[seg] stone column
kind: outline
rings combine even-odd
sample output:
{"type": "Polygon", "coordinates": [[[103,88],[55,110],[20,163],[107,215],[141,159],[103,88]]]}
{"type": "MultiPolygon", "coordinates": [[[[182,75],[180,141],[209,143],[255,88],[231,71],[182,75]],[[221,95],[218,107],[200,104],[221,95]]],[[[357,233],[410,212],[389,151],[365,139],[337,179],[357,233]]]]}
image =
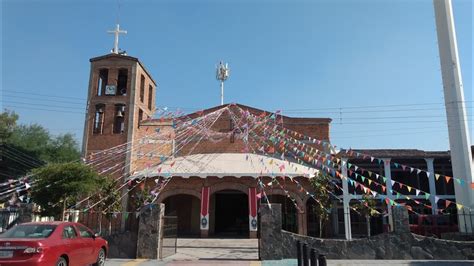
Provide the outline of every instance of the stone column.
{"type": "Polygon", "coordinates": [[[157,259],[161,258],[162,239],[163,229],[164,204],[153,204],[142,207],[146,209],[140,213],[139,225],[137,245],[137,258],[146,259],[157,259]]]}
{"type": "Polygon", "coordinates": [[[405,234],[410,233],[409,222],[408,210],[403,206],[398,205],[393,208],[393,216],[394,224],[393,231],[396,233],[401,234],[405,234]]]}
{"type": "Polygon", "coordinates": [[[281,204],[261,204],[260,207],[260,226],[261,224],[260,233],[260,260],[278,260],[282,258],[281,252],[283,239],[282,234],[282,221],[281,204]]]}
{"type": "Polygon", "coordinates": [[[306,220],[307,215],[305,211],[304,210],[300,212],[299,210],[297,213],[297,218],[298,230],[297,228],[298,234],[303,235],[307,235],[307,231],[306,220]]]}
{"type": "MultiPolygon", "coordinates": [[[[384,163],[384,175],[386,178],[386,194],[389,199],[393,200],[392,186],[391,169],[391,159],[389,158],[382,158],[382,159],[384,163]]],[[[394,226],[393,222],[392,207],[390,204],[387,205],[388,221],[391,229],[393,230],[393,226],[394,226]]]]}
{"type": "Polygon", "coordinates": [[[342,175],[343,195],[343,206],[344,220],[345,236],[346,240],[351,240],[352,238],[351,227],[350,210],[349,205],[350,207],[350,201],[351,197],[348,191],[348,177],[347,162],[347,158],[342,158],[341,163],[342,166],[341,171],[342,175]]]}
{"type": "Polygon", "coordinates": [[[258,223],[257,210],[257,201],[256,188],[254,187],[250,187],[249,190],[248,194],[249,212],[249,237],[252,238],[257,238],[258,223]]]}
{"type": "Polygon", "coordinates": [[[429,178],[429,180],[430,200],[432,208],[432,214],[436,214],[437,212],[437,204],[435,199],[436,191],[436,186],[434,172],[434,158],[425,158],[425,160],[427,164],[427,170],[429,173],[428,180],[429,178]]]}
{"type": "Polygon", "coordinates": [[[206,239],[209,235],[209,205],[210,191],[210,187],[206,186],[204,186],[203,188],[202,186],[201,198],[201,202],[200,221],[200,225],[201,237],[206,239]]]}

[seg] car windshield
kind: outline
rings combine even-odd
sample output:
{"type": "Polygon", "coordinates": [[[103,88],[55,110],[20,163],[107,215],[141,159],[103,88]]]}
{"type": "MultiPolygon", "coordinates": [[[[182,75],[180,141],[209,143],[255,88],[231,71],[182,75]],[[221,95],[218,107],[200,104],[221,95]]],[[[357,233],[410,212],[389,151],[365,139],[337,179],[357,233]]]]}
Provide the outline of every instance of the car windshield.
{"type": "Polygon", "coordinates": [[[0,235],[0,238],[46,238],[50,236],[52,234],[56,227],[56,225],[44,224],[24,224],[22,225],[18,225],[14,227],[0,235]]]}

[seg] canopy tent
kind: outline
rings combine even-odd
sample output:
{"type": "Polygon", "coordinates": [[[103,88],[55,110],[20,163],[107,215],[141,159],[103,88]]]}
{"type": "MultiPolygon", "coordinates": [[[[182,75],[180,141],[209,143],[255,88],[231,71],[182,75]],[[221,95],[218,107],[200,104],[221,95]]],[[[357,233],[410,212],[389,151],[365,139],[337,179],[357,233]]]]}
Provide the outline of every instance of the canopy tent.
{"type": "Polygon", "coordinates": [[[281,176],[294,177],[298,176],[313,177],[317,174],[319,170],[296,163],[267,156],[249,153],[211,153],[209,154],[196,154],[185,156],[170,158],[161,164],[144,169],[133,174],[131,178],[162,176],[179,176],[185,178],[196,176],[203,178],[210,176],[215,176],[221,178],[225,176],[230,176],[239,177],[248,176],[256,178],[260,176],[281,176]]]}

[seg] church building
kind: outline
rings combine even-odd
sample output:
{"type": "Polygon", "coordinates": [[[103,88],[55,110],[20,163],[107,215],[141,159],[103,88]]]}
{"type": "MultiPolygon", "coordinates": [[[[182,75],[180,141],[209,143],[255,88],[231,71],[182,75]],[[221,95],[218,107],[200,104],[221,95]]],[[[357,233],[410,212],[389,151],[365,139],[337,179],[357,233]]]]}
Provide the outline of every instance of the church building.
{"type": "Polygon", "coordinates": [[[282,224],[284,229],[298,234],[319,236],[322,229],[325,236],[339,236],[349,238],[353,235],[366,233],[365,221],[349,206],[369,191],[380,200],[375,208],[384,214],[372,221],[372,232],[383,232],[392,224],[387,206],[396,202],[408,202],[412,198],[423,203],[412,207],[418,213],[430,213],[435,209],[449,206],[443,200],[454,203],[453,182],[444,184],[442,180],[425,178],[413,178],[417,173],[412,171],[407,174],[390,163],[390,157],[408,165],[414,162],[428,173],[440,168],[447,177],[451,175],[449,153],[443,152],[437,153],[388,150],[360,150],[338,153],[330,143],[330,118],[290,117],[240,104],[225,104],[188,114],[163,113],[159,118],[155,118],[156,108],[157,83],[140,59],[119,53],[117,47],[109,54],[90,59],[91,64],[83,142],[83,157],[91,160],[100,155],[105,154],[112,158],[95,165],[100,172],[121,180],[131,192],[124,197],[123,206],[130,210],[134,208],[131,198],[139,191],[154,202],[165,204],[165,215],[177,216],[179,236],[211,237],[216,236],[258,237],[258,207],[261,202],[282,203],[282,224]],[[321,225],[315,208],[319,204],[311,179],[325,171],[334,177],[330,186],[326,188],[333,198],[335,208],[328,210],[330,222],[321,225]],[[393,186],[395,182],[404,185],[409,191],[398,193],[393,186]],[[380,177],[379,181],[357,180],[368,174],[380,177]],[[358,173],[357,166],[351,169],[351,163],[363,166],[364,171],[358,173]],[[373,167],[374,157],[382,158],[379,164],[373,167]],[[409,194],[411,198],[398,196],[409,194]]]}

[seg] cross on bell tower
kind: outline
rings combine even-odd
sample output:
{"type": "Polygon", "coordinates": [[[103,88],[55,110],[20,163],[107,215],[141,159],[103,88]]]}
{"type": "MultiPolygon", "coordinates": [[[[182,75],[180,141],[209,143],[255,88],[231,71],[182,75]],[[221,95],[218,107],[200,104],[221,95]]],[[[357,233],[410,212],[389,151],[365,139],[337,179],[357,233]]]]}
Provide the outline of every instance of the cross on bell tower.
{"type": "Polygon", "coordinates": [[[120,54],[118,45],[119,39],[119,34],[127,34],[127,31],[125,30],[120,30],[120,28],[119,24],[116,24],[116,29],[114,30],[109,30],[108,33],[116,35],[114,37],[114,49],[113,47],[112,53],[116,54],[120,54]]]}

